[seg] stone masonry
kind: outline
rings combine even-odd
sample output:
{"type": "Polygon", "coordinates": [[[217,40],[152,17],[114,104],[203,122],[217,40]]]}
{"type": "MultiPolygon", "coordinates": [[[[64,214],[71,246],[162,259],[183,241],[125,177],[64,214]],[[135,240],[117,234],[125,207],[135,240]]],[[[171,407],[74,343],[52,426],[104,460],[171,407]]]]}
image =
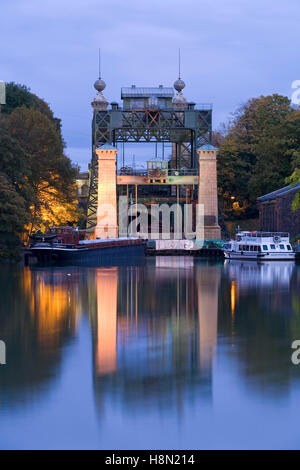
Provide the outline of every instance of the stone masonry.
{"type": "Polygon", "coordinates": [[[118,149],[108,144],[106,144],[95,150],[98,158],[98,196],[97,219],[97,224],[95,228],[95,237],[103,239],[118,237],[117,210],[116,174],[116,156],[118,149]]]}
{"type": "Polygon", "coordinates": [[[221,239],[221,230],[218,224],[218,210],[217,187],[217,179],[216,158],[218,149],[211,145],[205,145],[196,150],[199,158],[199,180],[198,199],[198,203],[204,205],[204,239],[221,239]]]}

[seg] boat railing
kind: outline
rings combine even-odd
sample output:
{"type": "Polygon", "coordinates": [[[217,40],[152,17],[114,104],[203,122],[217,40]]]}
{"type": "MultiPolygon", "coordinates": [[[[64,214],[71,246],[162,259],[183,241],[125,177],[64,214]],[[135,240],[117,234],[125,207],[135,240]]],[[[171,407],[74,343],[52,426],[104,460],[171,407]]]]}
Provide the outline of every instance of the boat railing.
{"type": "Polygon", "coordinates": [[[251,239],[256,238],[254,239],[261,238],[271,238],[276,237],[285,238],[289,238],[289,233],[285,232],[241,232],[236,235],[240,235],[242,239],[251,239]]]}

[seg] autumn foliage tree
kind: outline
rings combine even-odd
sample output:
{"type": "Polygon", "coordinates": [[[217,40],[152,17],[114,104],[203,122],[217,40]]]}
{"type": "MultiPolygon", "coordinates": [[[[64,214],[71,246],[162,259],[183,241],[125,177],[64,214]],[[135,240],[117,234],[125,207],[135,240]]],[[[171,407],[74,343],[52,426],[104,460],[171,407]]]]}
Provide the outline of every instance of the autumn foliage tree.
{"type": "MultiPolygon", "coordinates": [[[[7,106],[3,106],[0,118],[0,177],[3,184],[0,202],[1,229],[6,233],[1,239],[5,240],[9,238],[7,234],[10,232],[16,246],[25,232],[30,233],[39,228],[45,230],[53,224],[58,225],[77,222],[79,216],[75,194],[75,179],[77,171],[64,153],[64,143],[61,135],[60,120],[55,118],[47,103],[31,93],[28,88],[13,83],[7,85],[7,106]]],[[[0,247],[0,254],[7,253],[11,254],[12,250],[4,251],[4,241],[0,247]]]]}
{"type": "Polygon", "coordinates": [[[29,156],[31,172],[31,176],[30,180],[34,195],[31,207],[31,218],[29,226],[30,233],[37,228],[46,229],[50,224],[61,225],[76,220],[77,214],[77,208],[75,202],[75,186],[74,184],[76,172],[69,159],[63,154],[63,144],[54,124],[43,114],[39,110],[23,107],[15,109],[10,115],[8,119],[8,129],[11,135],[18,140],[18,142],[29,156]]]}

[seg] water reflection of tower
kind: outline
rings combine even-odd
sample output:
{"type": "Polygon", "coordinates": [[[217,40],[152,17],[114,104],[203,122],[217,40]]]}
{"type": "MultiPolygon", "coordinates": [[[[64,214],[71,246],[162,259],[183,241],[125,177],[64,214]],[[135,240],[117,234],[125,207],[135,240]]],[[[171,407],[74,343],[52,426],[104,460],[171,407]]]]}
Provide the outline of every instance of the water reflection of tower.
{"type": "Polygon", "coordinates": [[[96,315],[97,319],[94,326],[95,350],[95,372],[97,376],[113,373],[117,370],[117,336],[120,347],[128,341],[129,331],[132,327],[137,325],[137,319],[138,313],[137,309],[138,299],[138,269],[135,267],[128,267],[122,271],[123,275],[123,282],[119,283],[119,272],[116,266],[111,268],[98,268],[95,272],[96,295],[97,311],[96,315]]]}
{"type": "Polygon", "coordinates": [[[199,345],[199,367],[203,370],[211,370],[217,344],[218,305],[218,295],[220,280],[220,267],[215,265],[207,266],[196,266],[196,276],[198,288],[198,311],[199,345]]]}
{"type": "Polygon", "coordinates": [[[157,259],[157,266],[149,261],[147,268],[98,269],[96,273],[97,313],[94,328],[94,375],[95,395],[98,406],[102,403],[104,396],[108,397],[118,392],[119,400],[126,402],[127,409],[147,406],[151,407],[160,405],[161,409],[173,407],[182,408],[186,396],[196,395],[211,400],[211,381],[213,360],[217,337],[218,289],[221,268],[203,265],[194,267],[193,260],[183,266],[181,259],[176,267],[173,259],[157,259]]]}
{"type": "Polygon", "coordinates": [[[97,313],[97,344],[96,367],[98,374],[103,374],[115,371],[116,367],[116,352],[117,330],[117,300],[118,278],[118,270],[115,266],[114,268],[100,269],[96,269],[97,313]]]}

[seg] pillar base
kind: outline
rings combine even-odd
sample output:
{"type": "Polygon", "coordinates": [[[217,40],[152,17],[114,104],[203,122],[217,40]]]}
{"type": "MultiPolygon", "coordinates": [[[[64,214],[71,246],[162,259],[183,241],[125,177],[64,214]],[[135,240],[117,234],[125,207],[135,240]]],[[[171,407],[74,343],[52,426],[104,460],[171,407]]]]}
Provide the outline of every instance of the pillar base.
{"type": "Polygon", "coordinates": [[[204,238],[207,239],[221,239],[221,228],[217,225],[213,225],[215,226],[204,226],[204,238]]]}
{"type": "Polygon", "coordinates": [[[95,229],[95,238],[106,239],[114,238],[118,238],[118,226],[109,226],[105,225],[107,226],[96,226],[95,229]]]}

